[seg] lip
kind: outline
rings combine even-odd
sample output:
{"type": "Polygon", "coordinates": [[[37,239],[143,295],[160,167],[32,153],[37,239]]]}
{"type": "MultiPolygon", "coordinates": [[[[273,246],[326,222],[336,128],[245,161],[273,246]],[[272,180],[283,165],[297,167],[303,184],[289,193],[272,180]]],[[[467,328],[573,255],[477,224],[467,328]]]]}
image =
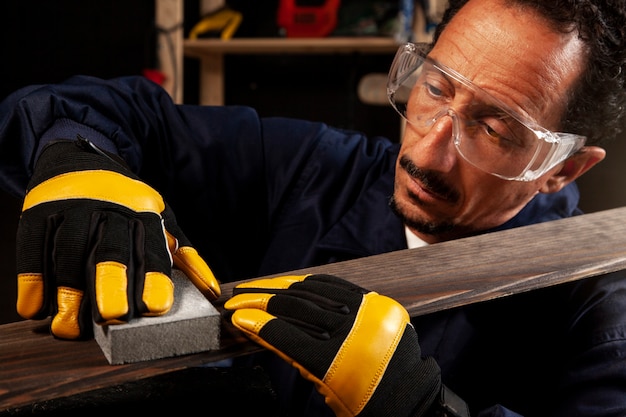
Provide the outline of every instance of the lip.
{"type": "Polygon", "coordinates": [[[407,189],[409,196],[423,203],[431,204],[435,203],[439,203],[447,201],[447,198],[441,195],[434,192],[425,186],[420,180],[415,178],[407,174],[408,180],[407,189]]]}

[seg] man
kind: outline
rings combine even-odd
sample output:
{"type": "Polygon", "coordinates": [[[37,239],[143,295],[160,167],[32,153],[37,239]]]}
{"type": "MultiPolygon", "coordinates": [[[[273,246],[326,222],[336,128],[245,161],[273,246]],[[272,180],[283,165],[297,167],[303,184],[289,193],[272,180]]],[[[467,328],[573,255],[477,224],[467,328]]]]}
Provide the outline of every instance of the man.
{"type": "MultiPolygon", "coordinates": [[[[52,333],[59,338],[86,338],[92,314],[101,323],[121,322],[136,314],[155,315],[166,313],[172,302],[169,255],[210,298],[219,295],[219,281],[248,278],[422,245],[579,214],[574,180],[604,158],[599,142],[614,137],[623,118],[626,11],[622,3],[473,0],[450,5],[431,49],[416,45],[402,45],[390,72],[389,90],[392,103],[408,122],[401,146],[313,123],[282,119],[258,119],[252,109],[174,106],[164,92],[142,79],[102,80],[76,78],[55,86],[34,86],[15,93],[0,106],[0,173],[6,189],[26,197],[18,235],[18,311],[29,319],[53,314],[52,333]]],[[[272,355],[267,361],[286,415],[422,415],[440,412],[454,393],[468,405],[472,415],[622,415],[626,413],[626,284],[620,273],[606,276],[414,319],[411,324],[395,302],[334,277],[290,277],[242,286],[227,304],[233,324],[301,371],[303,379],[272,355]],[[350,325],[360,319],[377,337],[369,339],[350,325]],[[296,343],[303,338],[295,327],[330,343],[296,343]],[[359,355],[379,344],[383,345],[363,367],[359,355]],[[337,360],[350,347],[357,356],[337,360]]]]}

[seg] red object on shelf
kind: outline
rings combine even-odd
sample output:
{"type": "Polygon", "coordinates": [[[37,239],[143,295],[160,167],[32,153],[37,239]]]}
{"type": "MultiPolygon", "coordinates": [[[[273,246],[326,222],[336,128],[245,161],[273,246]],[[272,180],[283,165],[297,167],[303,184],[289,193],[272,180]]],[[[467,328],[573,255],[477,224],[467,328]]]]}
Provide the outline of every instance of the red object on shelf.
{"type": "Polygon", "coordinates": [[[286,37],[324,37],[330,34],[335,28],[337,24],[337,18],[340,0],[280,0],[278,9],[277,18],[278,26],[284,29],[286,37]]]}
{"type": "Polygon", "coordinates": [[[156,69],[148,68],[146,68],[142,70],[142,75],[152,81],[162,86],[167,77],[164,73],[156,69]]]}

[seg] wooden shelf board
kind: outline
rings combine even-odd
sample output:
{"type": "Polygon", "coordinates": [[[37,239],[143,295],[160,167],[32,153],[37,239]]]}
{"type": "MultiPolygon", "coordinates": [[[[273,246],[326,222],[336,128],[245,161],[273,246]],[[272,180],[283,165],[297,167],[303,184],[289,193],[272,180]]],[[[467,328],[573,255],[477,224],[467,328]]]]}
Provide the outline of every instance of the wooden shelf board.
{"type": "Polygon", "coordinates": [[[399,46],[393,38],[387,37],[331,37],[327,38],[235,38],[224,41],[220,39],[209,38],[205,39],[184,39],[183,46],[185,56],[201,58],[209,54],[279,54],[283,53],[298,54],[323,54],[359,52],[371,54],[378,53],[383,53],[393,54],[399,46]]]}

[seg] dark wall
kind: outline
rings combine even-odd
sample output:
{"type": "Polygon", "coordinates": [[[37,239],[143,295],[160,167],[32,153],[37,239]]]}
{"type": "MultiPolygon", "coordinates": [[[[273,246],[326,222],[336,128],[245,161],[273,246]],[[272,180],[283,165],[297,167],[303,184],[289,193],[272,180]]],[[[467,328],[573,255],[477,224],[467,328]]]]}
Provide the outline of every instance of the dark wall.
{"type": "Polygon", "coordinates": [[[317,55],[227,56],[225,62],[226,103],[248,104],[258,109],[262,116],[287,116],[319,121],[341,128],[360,131],[370,135],[381,135],[394,139],[399,139],[400,118],[390,106],[377,106],[365,104],[360,101],[357,94],[357,86],[363,76],[371,72],[386,73],[394,55],[372,55],[356,54],[317,55]]]}
{"type": "Polygon", "coordinates": [[[154,30],[154,2],[150,0],[95,0],[91,1],[71,0],[13,0],[0,2],[0,34],[4,76],[0,85],[0,98],[19,87],[34,83],[56,82],[76,73],[88,74],[108,78],[120,75],[141,74],[142,68],[155,65],[154,30]]]}
{"type": "Polygon", "coordinates": [[[19,320],[20,318],[15,311],[16,291],[15,250],[15,235],[17,226],[17,222],[20,211],[20,201],[16,198],[8,195],[0,191],[0,324],[19,320]]]}

